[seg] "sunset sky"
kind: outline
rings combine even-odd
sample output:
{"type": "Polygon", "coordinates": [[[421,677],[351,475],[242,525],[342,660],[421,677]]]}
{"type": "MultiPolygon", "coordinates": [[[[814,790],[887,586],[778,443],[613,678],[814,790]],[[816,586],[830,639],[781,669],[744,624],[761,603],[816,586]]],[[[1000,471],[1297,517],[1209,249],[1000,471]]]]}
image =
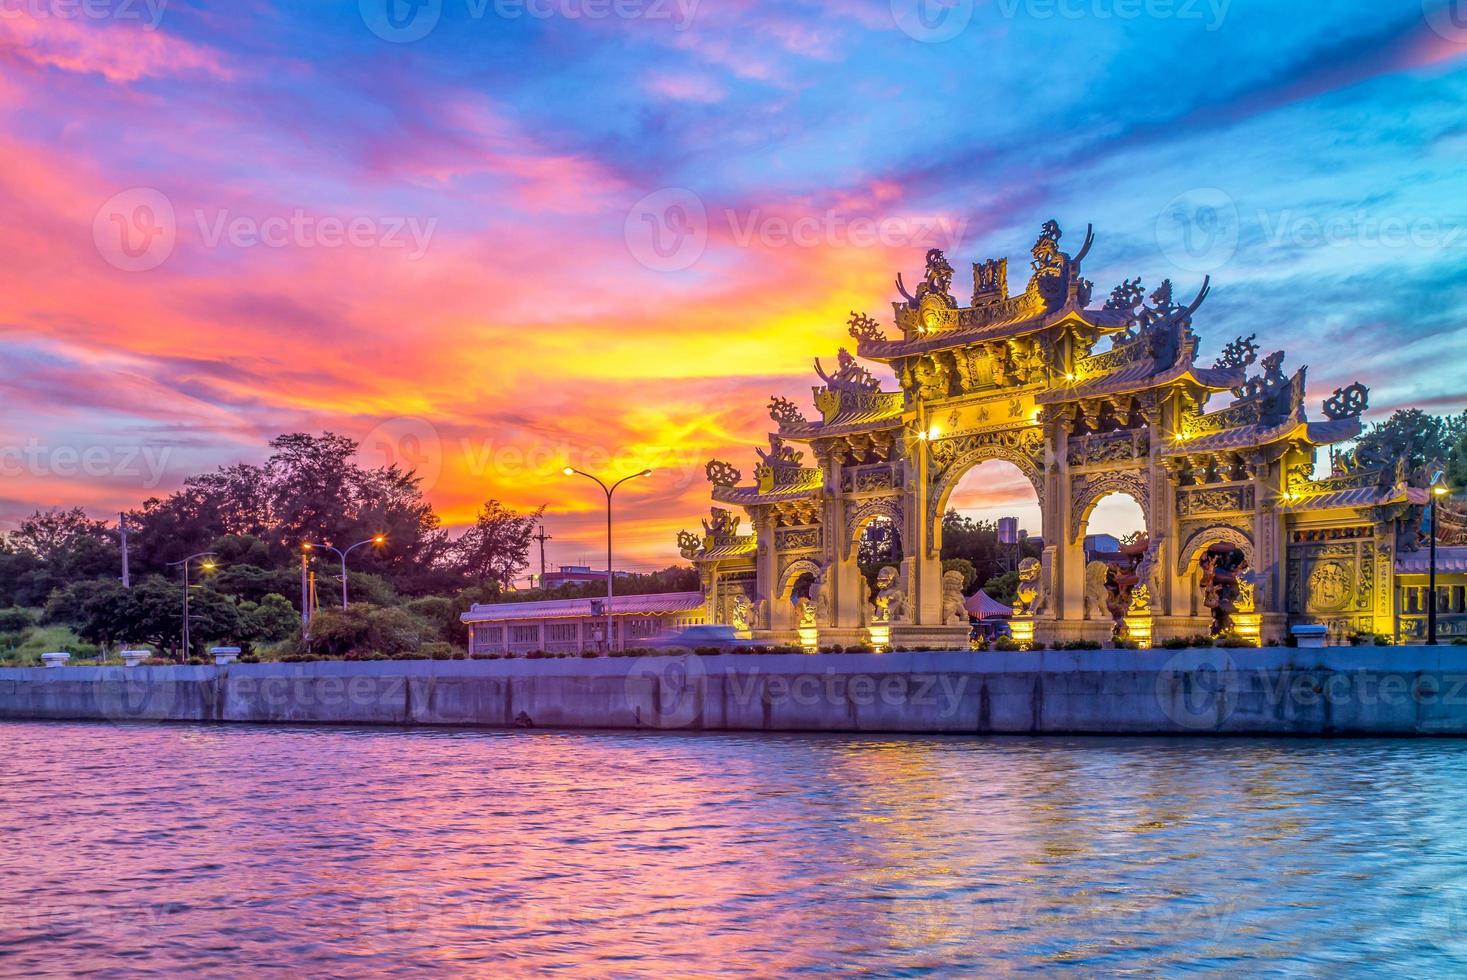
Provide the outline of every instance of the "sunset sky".
{"type": "MultiPolygon", "coordinates": [[[[890,322],[896,272],[913,280],[929,247],[943,247],[957,269],[989,256],[1011,256],[1016,289],[1041,222],[1057,218],[1073,247],[1093,222],[1098,240],[1085,269],[1102,297],[1123,278],[1170,279],[1189,297],[1210,273],[1215,291],[1197,319],[1207,363],[1239,333],[1310,366],[1311,404],[1358,378],[1372,387],[1371,419],[1410,404],[1443,412],[1467,407],[1467,10],[1413,0],[1338,0],[1324,5],[1243,0],[784,0],[281,0],[0,0],[0,261],[6,271],[0,297],[0,528],[41,506],[83,504],[99,518],[175,488],[186,475],[262,456],[279,432],[334,430],[363,440],[365,461],[416,464],[444,521],[461,525],[491,495],[523,509],[547,503],[550,563],[601,562],[603,501],[592,485],[558,475],[565,462],[617,475],[651,465],[658,473],[621,491],[618,548],[633,569],[676,562],[675,533],[707,514],[703,461],[717,455],[751,472],[771,393],[808,403],[814,356],[833,360],[852,309],[890,322]]],[[[1001,479],[964,496],[974,507],[1019,490],[1028,484],[1001,479]]]]}

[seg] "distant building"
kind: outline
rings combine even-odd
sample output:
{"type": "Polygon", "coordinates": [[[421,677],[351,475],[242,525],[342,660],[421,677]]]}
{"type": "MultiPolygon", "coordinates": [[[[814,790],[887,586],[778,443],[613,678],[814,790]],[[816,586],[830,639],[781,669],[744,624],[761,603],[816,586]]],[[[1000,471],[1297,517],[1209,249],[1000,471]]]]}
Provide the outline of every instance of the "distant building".
{"type": "Polygon", "coordinates": [[[546,572],[540,584],[542,588],[552,589],[566,585],[605,584],[607,576],[606,570],[594,570],[588,566],[570,565],[562,565],[557,572],[546,572]]]}
{"type": "MultiPolygon", "coordinates": [[[[477,604],[460,618],[470,629],[469,654],[546,652],[553,653],[575,653],[599,648],[606,622],[604,599],[565,599],[518,603],[477,604]]],[[[705,623],[705,597],[700,591],[616,597],[612,599],[613,649],[626,649],[655,634],[705,623]]]]}
{"type": "Polygon", "coordinates": [[[1085,536],[1084,547],[1087,563],[1093,561],[1116,561],[1120,559],[1121,541],[1111,534],[1095,534],[1085,536]]]}

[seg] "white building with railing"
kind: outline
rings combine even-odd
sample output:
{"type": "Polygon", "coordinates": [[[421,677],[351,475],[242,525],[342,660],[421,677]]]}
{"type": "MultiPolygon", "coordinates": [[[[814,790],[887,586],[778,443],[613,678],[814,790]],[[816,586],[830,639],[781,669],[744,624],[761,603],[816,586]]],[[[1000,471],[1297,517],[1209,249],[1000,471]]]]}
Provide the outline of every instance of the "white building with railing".
{"type": "MultiPolygon", "coordinates": [[[[469,654],[523,654],[538,651],[553,653],[576,653],[603,648],[607,619],[604,598],[477,604],[460,617],[470,628],[469,654]]],[[[654,635],[705,623],[705,597],[700,591],[646,595],[616,596],[611,600],[612,649],[627,649],[654,635]]]]}

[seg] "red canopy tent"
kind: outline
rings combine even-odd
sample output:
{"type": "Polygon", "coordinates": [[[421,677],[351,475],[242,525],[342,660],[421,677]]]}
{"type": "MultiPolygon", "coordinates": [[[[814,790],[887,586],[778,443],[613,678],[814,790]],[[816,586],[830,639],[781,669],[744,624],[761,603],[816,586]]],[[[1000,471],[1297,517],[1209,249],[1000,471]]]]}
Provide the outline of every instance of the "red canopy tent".
{"type": "Polygon", "coordinates": [[[981,590],[965,600],[965,607],[971,615],[981,620],[1003,618],[1011,618],[1014,610],[988,595],[981,590]]]}

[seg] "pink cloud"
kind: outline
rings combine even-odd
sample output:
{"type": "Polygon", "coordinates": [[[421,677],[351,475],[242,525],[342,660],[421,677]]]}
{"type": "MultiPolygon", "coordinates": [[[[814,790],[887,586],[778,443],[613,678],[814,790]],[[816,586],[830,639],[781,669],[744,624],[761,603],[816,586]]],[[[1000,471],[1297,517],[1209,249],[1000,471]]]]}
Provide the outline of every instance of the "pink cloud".
{"type": "Polygon", "coordinates": [[[142,22],[108,23],[77,17],[39,16],[12,9],[0,18],[0,57],[69,72],[100,74],[111,82],[132,82],[143,78],[200,74],[227,79],[233,75],[215,52],[167,34],[142,22]]]}
{"type": "Polygon", "coordinates": [[[659,74],[649,79],[646,88],[652,93],[672,100],[703,103],[715,103],[723,100],[727,91],[715,81],[705,76],[684,74],[659,74]]]}

